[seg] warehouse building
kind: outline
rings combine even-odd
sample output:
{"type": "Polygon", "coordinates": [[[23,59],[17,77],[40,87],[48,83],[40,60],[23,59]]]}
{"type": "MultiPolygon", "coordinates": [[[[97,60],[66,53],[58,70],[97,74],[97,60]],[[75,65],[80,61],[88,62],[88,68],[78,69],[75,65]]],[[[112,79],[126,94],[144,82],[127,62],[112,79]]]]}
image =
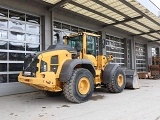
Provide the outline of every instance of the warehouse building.
{"type": "MultiPolygon", "coordinates": [[[[0,96],[5,95],[20,93],[25,92],[36,90],[25,85],[18,83],[17,77],[19,73],[23,67],[23,60],[25,55],[39,51],[47,49],[49,45],[58,43],[54,34],[60,31],[62,35],[68,35],[75,32],[90,32],[94,33],[101,34],[103,40],[105,45],[103,49],[106,55],[112,54],[115,60],[110,64],[119,64],[130,69],[134,69],[138,71],[148,71],[148,65],[152,63],[152,56],[159,55],[160,53],[159,44],[160,46],[160,18],[145,7],[141,3],[141,1],[133,0],[13,0],[4,0],[0,2],[0,96]]],[[[153,6],[153,4],[147,0],[148,4],[153,6]]],[[[158,14],[159,9],[154,6],[158,14]]]]}

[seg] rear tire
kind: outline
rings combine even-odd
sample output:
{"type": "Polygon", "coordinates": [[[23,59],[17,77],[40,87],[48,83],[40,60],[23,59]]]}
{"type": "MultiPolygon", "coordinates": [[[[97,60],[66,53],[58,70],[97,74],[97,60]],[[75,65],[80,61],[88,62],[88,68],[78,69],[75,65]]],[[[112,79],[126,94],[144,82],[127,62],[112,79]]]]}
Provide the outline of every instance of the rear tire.
{"type": "Polygon", "coordinates": [[[119,68],[115,70],[114,74],[113,74],[109,83],[106,84],[108,85],[106,85],[108,89],[111,93],[119,93],[123,91],[125,87],[126,83],[126,79],[124,71],[119,67],[119,68]]]}
{"type": "Polygon", "coordinates": [[[61,95],[62,93],[62,91],[58,92],[45,91],[42,91],[44,95],[46,95],[48,97],[56,97],[61,95]]]}
{"type": "Polygon", "coordinates": [[[64,95],[66,98],[67,99],[72,102],[76,103],[80,103],[88,101],[88,99],[92,96],[94,89],[94,80],[93,76],[89,70],[82,68],[78,68],[80,69],[75,69],[72,74],[71,79],[66,82],[64,82],[63,91],[64,95]]]}

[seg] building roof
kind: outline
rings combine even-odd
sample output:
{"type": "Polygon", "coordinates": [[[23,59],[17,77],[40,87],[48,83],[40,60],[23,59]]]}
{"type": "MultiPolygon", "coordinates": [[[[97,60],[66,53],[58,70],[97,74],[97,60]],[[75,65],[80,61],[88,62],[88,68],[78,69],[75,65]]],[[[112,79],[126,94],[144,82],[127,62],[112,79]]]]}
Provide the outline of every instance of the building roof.
{"type": "Polygon", "coordinates": [[[44,2],[48,2],[46,3],[52,4],[52,7],[49,9],[52,10],[58,7],[77,13],[94,20],[98,21],[102,23],[102,28],[113,26],[120,29],[124,30],[130,33],[131,36],[140,36],[152,41],[156,41],[160,43],[160,18],[155,15],[152,13],[138,2],[135,0],[41,0],[44,2]]]}

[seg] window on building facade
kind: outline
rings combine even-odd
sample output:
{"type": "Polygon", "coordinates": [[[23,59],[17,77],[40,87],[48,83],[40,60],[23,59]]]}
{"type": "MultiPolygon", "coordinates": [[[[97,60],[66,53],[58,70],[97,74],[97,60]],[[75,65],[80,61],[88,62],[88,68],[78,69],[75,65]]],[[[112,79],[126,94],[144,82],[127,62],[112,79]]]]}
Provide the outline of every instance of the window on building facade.
{"type": "Polygon", "coordinates": [[[55,35],[54,37],[55,33],[60,33],[61,31],[61,35],[64,36],[70,35],[71,33],[84,32],[97,33],[97,31],[91,30],[84,28],[72,25],[69,24],[56,21],[54,21],[53,25],[54,29],[53,34],[53,44],[57,44],[57,39],[55,35]]]}
{"type": "Polygon", "coordinates": [[[113,64],[120,64],[118,65],[124,66],[125,61],[124,60],[124,44],[122,39],[115,36],[107,35],[106,34],[106,38],[105,43],[106,43],[105,47],[106,55],[112,55],[114,59],[112,59],[114,60],[110,62],[113,64]]]}
{"type": "Polygon", "coordinates": [[[136,69],[138,72],[141,71],[146,71],[146,66],[147,68],[146,63],[146,51],[145,53],[146,49],[145,51],[145,45],[140,43],[135,43],[135,48],[136,62],[136,69]]]}
{"type": "Polygon", "coordinates": [[[40,51],[41,43],[41,39],[40,41],[41,35],[40,30],[41,26],[40,21],[40,17],[39,17],[32,15],[27,14],[22,12],[16,12],[18,11],[8,9],[0,8],[0,83],[17,82],[18,80],[17,78],[20,71],[22,70],[23,66],[23,62],[25,55],[39,51],[40,51]]]}

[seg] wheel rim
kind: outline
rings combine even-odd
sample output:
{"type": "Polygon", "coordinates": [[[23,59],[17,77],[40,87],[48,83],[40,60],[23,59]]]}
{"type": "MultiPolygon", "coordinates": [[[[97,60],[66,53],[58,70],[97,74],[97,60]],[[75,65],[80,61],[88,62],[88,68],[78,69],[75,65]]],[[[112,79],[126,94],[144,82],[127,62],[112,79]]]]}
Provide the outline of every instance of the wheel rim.
{"type": "Polygon", "coordinates": [[[121,73],[119,76],[118,74],[117,82],[119,87],[121,87],[123,85],[124,79],[123,75],[121,73]]]}
{"type": "Polygon", "coordinates": [[[84,95],[88,93],[90,88],[90,84],[89,80],[85,77],[82,77],[79,82],[78,85],[78,90],[80,94],[84,95]]]}

